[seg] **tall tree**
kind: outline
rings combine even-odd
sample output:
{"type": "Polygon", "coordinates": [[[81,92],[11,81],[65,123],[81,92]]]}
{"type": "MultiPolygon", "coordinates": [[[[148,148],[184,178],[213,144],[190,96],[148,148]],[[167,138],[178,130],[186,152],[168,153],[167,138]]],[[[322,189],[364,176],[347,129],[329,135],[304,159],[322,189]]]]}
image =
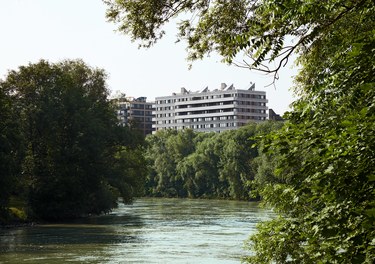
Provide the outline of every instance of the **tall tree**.
{"type": "Polygon", "coordinates": [[[8,206],[10,196],[16,189],[17,184],[19,180],[20,166],[20,161],[22,153],[22,140],[20,128],[18,121],[18,117],[14,108],[14,103],[9,93],[4,88],[1,81],[0,84],[0,223],[3,216],[6,217],[7,213],[6,209],[8,206]]]}
{"type": "Polygon", "coordinates": [[[168,141],[177,134],[177,131],[169,130],[164,130],[152,135],[148,136],[146,140],[148,148],[146,155],[149,165],[150,173],[148,179],[148,185],[146,188],[151,195],[172,196],[176,196],[177,192],[173,183],[176,173],[176,163],[174,157],[171,152],[170,144],[168,144],[168,141]]]}
{"type": "Polygon", "coordinates": [[[218,148],[220,152],[219,157],[220,155],[219,169],[220,179],[228,183],[229,197],[237,199],[249,199],[250,190],[247,183],[254,178],[253,177],[252,160],[258,156],[257,149],[251,146],[255,143],[254,137],[257,125],[256,123],[251,123],[236,130],[223,132],[219,135],[219,139],[222,143],[220,148],[218,148]]]}
{"type": "Polygon", "coordinates": [[[66,61],[52,65],[44,60],[37,63],[19,67],[19,71],[11,71],[2,85],[13,96],[17,103],[17,110],[21,117],[25,139],[27,143],[26,156],[23,168],[25,177],[28,177],[30,184],[29,203],[35,214],[39,217],[51,219],[71,218],[89,214],[97,214],[108,211],[116,205],[118,194],[128,199],[129,195],[126,188],[122,188],[123,182],[113,180],[114,174],[126,181],[123,175],[126,171],[122,170],[116,165],[121,159],[116,153],[121,152],[121,145],[131,146],[131,134],[126,128],[118,126],[114,110],[107,99],[108,92],[105,83],[106,76],[103,70],[91,68],[81,61],[66,61]]]}
{"type": "Polygon", "coordinates": [[[149,174],[147,187],[149,195],[154,195],[186,197],[186,191],[183,185],[185,181],[184,177],[179,172],[180,163],[190,154],[195,151],[195,138],[197,135],[193,130],[187,129],[182,131],[166,130],[158,131],[156,134],[148,136],[146,139],[148,146],[146,153],[147,158],[149,162],[149,174]]]}

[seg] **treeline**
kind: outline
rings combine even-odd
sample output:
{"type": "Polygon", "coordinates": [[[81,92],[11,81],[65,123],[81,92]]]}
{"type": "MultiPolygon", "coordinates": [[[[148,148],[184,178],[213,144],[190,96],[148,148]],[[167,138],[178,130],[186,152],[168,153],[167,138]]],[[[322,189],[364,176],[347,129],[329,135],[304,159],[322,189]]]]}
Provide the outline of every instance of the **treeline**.
{"type": "Polygon", "coordinates": [[[233,130],[220,133],[206,133],[198,132],[188,129],[178,131],[174,130],[162,130],[146,138],[147,148],[145,153],[148,169],[148,175],[146,179],[145,194],[151,196],[174,197],[205,198],[253,199],[258,198],[256,185],[266,181],[272,181],[273,169],[273,163],[265,160],[267,156],[261,155],[261,146],[259,138],[263,135],[280,128],[283,124],[282,122],[266,122],[262,123],[252,123],[237,130],[233,130]]]}
{"type": "Polygon", "coordinates": [[[145,170],[141,146],[144,140],[128,128],[118,126],[114,109],[107,97],[108,93],[105,82],[106,75],[103,70],[89,67],[83,61],[65,61],[55,64],[43,61],[25,66],[9,72],[5,79],[0,82],[0,223],[6,223],[15,218],[31,218],[57,220],[107,212],[117,205],[118,197],[122,197],[124,202],[130,202],[134,195],[139,195],[143,189],[145,170]]]}

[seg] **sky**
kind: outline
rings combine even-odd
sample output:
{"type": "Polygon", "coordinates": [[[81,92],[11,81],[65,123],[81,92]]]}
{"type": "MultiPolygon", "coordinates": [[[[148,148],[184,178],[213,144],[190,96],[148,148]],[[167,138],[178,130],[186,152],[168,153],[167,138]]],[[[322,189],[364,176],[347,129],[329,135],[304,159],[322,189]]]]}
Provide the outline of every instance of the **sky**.
{"type": "Polygon", "coordinates": [[[297,71],[291,64],[282,69],[280,77],[275,86],[267,86],[274,80],[271,76],[222,63],[219,56],[212,56],[201,61],[194,61],[189,71],[186,49],[184,42],[176,43],[176,31],[173,23],[166,27],[167,35],[155,45],[148,49],[139,49],[137,43],[131,41],[129,37],[116,32],[116,25],[106,21],[105,15],[106,5],[100,0],[0,0],[0,79],[5,79],[8,71],[30,63],[35,63],[42,59],[55,63],[65,59],[81,59],[90,66],[104,69],[108,75],[107,86],[113,93],[120,92],[133,97],[146,96],[148,101],[154,101],[155,97],[170,95],[174,92],[179,92],[181,87],[195,92],[208,86],[210,90],[219,88],[221,83],[232,84],[238,89],[248,89],[251,82],[255,84],[256,90],[266,91],[268,100],[268,106],[280,115],[289,110],[289,106],[295,99],[290,89],[297,71]]]}

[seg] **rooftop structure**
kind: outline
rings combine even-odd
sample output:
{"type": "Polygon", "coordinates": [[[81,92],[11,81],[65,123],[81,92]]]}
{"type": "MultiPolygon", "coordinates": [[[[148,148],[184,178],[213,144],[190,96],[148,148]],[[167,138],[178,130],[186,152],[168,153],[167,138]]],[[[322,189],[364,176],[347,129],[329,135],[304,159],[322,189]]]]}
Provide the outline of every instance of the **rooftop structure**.
{"type": "Polygon", "coordinates": [[[255,84],[250,84],[249,88],[245,90],[236,89],[233,85],[228,86],[223,82],[219,88],[211,91],[207,87],[200,91],[191,92],[182,87],[180,93],[174,93],[170,96],[157,97],[155,100],[154,122],[153,127],[155,131],[162,129],[179,129],[190,128],[199,131],[212,132],[210,131],[219,132],[238,128],[252,121],[262,121],[267,119],[267,106],[266,91],[255,91],[255,84]]]}
{"type": "Polygon", "coordinates": [[[269,109],[269,120],[278,121],[282,121],[284,120],[279,114],[275,113],[276,112],[272,109],[269,109]]]}

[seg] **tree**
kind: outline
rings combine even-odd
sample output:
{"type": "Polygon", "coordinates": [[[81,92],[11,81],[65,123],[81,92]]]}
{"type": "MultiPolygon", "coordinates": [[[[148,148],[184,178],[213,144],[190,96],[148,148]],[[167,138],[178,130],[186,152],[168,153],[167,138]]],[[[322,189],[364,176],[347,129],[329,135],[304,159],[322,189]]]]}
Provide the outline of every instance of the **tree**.
{"type": "Polygon", "coordinates": [[[253,159],[251,164],[254,171],[254,178],[251,182],[253,188],[256,190],[262,189],[266,184],[284,182],[283,178],[275,177],[275,170],[278,165],[278,157],[281,153],[270,153],[266,151],[267,147],[264,145],[266,144],[264,138],[267,138],[268,134],[274,133],[283,127],[284,122],[278,122],[270,121],[258,125],[256,129],[256,141],[258,153],[258,156],[253,159]]]}
{"type": "Polygon", "coordinates": [[[141,40],[141,46],[148,47],[152,45],[165,34],[162,28],[169,21],[179,15],[187,13],[192,15],[192,19],[183,19],[179,24],[179,39],[187,40],[189,52],[189,59],[202,58],[204,54],[208,53],[215,50],[225,54],[226,47],[229,38],[248,28],[247,23],[247,17],[256,1],[238,0],[240,1],[222,1],[190,0],[176,1],[172,0],[158,1],[147,0],[143,1],[127,0],[118,1],[110,0],[103,0],[108,7],[106,15],[109,21],[119,24],[118,29],[121,32],[130,35],[133,40],[141,40]]]}
{"type": "Polygon", "coordinates": [[[340,0],[331,0],[327,2],[292,0],[294,1],[256,0],[217,0],[213,1],[199,0],[184,0],[180,1],[168,0],[161,1],[145,0],[141,1],[133,0],[102,0],[108,6],[106,14],[108,21],[116,23],[119,31],[130,36],[134,40],[140,40],[140,46],[149,47],[156,43],[165,33],[163,26],[178,16],[182,17],[178,25],[178,32],[177,41],[183,40],[187,42],[188,59],[192,61],[201,58],[215,51],[223,57],[223,61],[236,64],[242,67],[274,73],[277,79],[277,71],[287,63],[291,54],[296,53],[304,53],[309,47],[312,42],[323,37],[332,30],[335,24],[346,16],[357,13],[373,4],[370,0],[358,0],[354,1],[340,0]],[[274,62],[275,67],[271,68],[270,62],[274,62]]]}
{"type": "Polygon", "coordinates": [[[277,184],[267,184],[262,193],[267,204],[277,209],[284,217],[259,225],[259,234],[252,237],[252,244],[258,254],[248,259],[250,263],[268,263],[274,261],[282,263],[372,263],[375,257],[374,239],[375,235],[374,225],[375,221],[374,150],[374,80],[369,70],[351,71],[375,58],[368,48],[373,49],[373,43],[363,46],[365,53],[361,52],[354,56],[353,51],[339,59],[345,62],[341,70],[332,74],[327,82],[331,83],[330,87],[339,90],[325,91],[324,95],[308,101],[300,100],[284,129],[270,138],[266,144],[277,161],[277,184]],[[343,79],[338,78],[344,71],[353,72],[343,79]],[[352,57],[357,63],[351,62],[352,57]]]}
{"type": "Polygon", "coordinates": [[[2,87],[11,94],[16,103],[16,108],[22,123],[22,129],[26,144],[26,157],[23,163],[23,174],[29,185],[29,203],[35,215],[45,219],[52,219],[73,218],[91,214],[99,214],[107,211],[116,206],[118,194],[122,196],[127,201],[131,196],[126,188],[121,188],[125,184],[132,185],[132,181],[126,177],[138,177],[134,174],[125,176],[126,170],[120,170],[118,164],[122,159],[123,146],[132,147],[137,144],[137,140],[132,144],[133,137],[130,131],[123,127],[118,126],[115,112],[107,98],[108,93],[105,83],[106,76],[103,70],[91,68],[81,61],[64,61],[53,65],[43,60],[37,63],[19,67],[19,71],[10,71],[5,81],[1,83],[2,87]],[[120,180],[113,180],[115,174],[120,180]]]}
{"type": "Polygon", "coordinates": [[[116,187],[120,196],[122,197],[123,201],[128,203],[132,201],[135,197],[139,197],[144,195],[144,187],[146,179],[147,172],[147,168],[145,164],[144,150],[142,146],[121,146],[116,153],[112,172],[109,176],[108,181],[110,185],[116,187]]]}
{"type": "Polygon", "coordinates": [[[12,193],[16,191],[19,179],[20,167],[20,161],[22,154],[22,140],[20,127],[16,113],[14,110],[14,103],[9,94],[5,91],[1,82],[0,83],[0,223],[2,218],[7,216],[7,208],[9,203],[9,199],[12,193]]]}
{"type": "Polygon", "coordinates": [[[262,124],[252,123],[238,129],[224,132],[219,134],[198,132],[188,129],[178,131],[172,130],[162,130],[146,138],[147,144],[146,154],[149,170],[146,187],[148,195],[180,197],[210,197],[245,200],[250,198],[249,193],[255,191],[248,182],[254,180],[255,170],[254,165],[259,166],[255,161],[258,155],[258,150],[252,146],[257,141],[256,137],[257,133],[267,134],[276,127],[273,122],[262,124]]]}
{"type": "Polygon", "coordinates": [[[296,92],[301,98],[294,103],[293,111],[287,115],[288,121],[283,129],[265,142],[265,146],[276,159],[278,181],[266,185],[262,193],[264,201],[280,213],[280,218],[261,224],[258,233],[251,238],[254,255],[247,258],[249,263],[371,263],[375,258],[375,234],[374,145],[375,139],[374,130],[374,88],[375,6],[372,0],[354,0],[304,1],[300,0],[280,1],[273,0],[213,1],[125,1],[105,1],[109,7],[107,16],[110,20],[120,24],[120,30],[150,45],[162,35],[161,26],[180,13],[191,12],[197,17],[195,21],[182,21],[179,27],[180,37],[187,40],[190,59],[194,60],[214,51],[222,55],[224,60],[230,63],[236,62],[241,54],[246,58],[240,66],[276,74],[281,67],[286,64],[292,54],[296,54],[301,70],[296,79],[296,92]],[[274,62],[276,66],[268,69],[269,62],[274,62]]]}
{"type": "Polygon", "coordinates": [[[197,135],[193,130],[187,129],[182,131],[166,130],[158,131],[155,135],[150,135],[146,138],[147,144],[146,156],[149,164],[149,175],[146,188],[149,195],[181,197],[186,197],[186,191],[183,185],[185,181],[184,176],[179,171],[180,163],[189,155],[195,151],[195,138],[197,135]]]}
{"type": "Polygon", "coordinates": [[[218,167],[219,162],[220,158],[217,151],[215,150],[217,145],[217,135],[211,132],[210,136],[206,137],[203,141],[197,143],[196,150],[193,154],[188,157],[188,164],[192,167],[193,171],[193,175],[187,175],[184,177],[191,177],[192,184],[190,190],[192,197],[223,197],[223,193],[226,188],[219,178],[218,167]]]}
{"type": "Polygon", "coordinates": [[[150,172],[147,181],[146,186],[146,190],[150,195],[163,196],[176,196],[177,193],[172,180],[176,174],[176,164],[174,158],[168,145],[168,141],[170,137],[174,137],[178,131],[168,130],[164,130],[159,132],[154,135],[149,135],[146,139],[147,147],[146,158],[148,162],[150,172]]]}
{"type": "MultiPolygon", "coordinates": [[[[288,116],[289,121],[282,130],[266,141],[265,146],[277,161],[277,184],[267,184],[262,193],[266,204],[274,208],[281,214],[280,218],[259,225],[259,233],[251,238],[252,246],[256,254],[246,259],[251,263],[352,263],[372,263],[375,257],[375,228],[374,202],[375,198],[374,173],[374,120],[374,67],[375,45],[374,30],[375,21],[371,14],[375,11],[373,3],[369,1],[353,1],[349,4],[342,1],[331,1],[327,3],[316,3],[320,7],[330,8],[335,7],[336,18],[326,25],[324,34],[318,34],[299,58],[302,68],[296,80],[301,98],[294,103],[294,110],[288,116]],[[338,13],[340,4],[342,11],[338,13]]],[[[314,22],[321,23],[315,20],[320,16],[314,16],[314,22]]]]}
{"type": "Polygon", "coordinates": [[[254,147],[257,124],[255,123],[250,123],[245,126],[233,131],[227,131],[219,135],[219,143],[220,141],[222,146],[215,148],[219,150],[218,155],[220,158],[218,169],[221,181],[227,182],[229,192],[227,195],[232,198],[245,200],[249,199],[249,195],[251,191],[247,183],[254,178],[252,164],[253,159],[258,156],[258,151],[254,147]]]}

